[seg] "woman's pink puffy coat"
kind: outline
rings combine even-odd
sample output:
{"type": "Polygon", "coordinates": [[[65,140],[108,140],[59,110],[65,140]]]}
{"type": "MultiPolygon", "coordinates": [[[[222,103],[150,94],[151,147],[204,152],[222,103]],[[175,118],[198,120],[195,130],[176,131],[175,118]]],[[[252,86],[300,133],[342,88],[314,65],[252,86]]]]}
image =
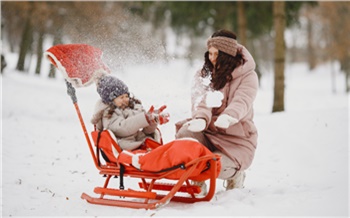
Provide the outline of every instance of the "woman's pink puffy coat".
{"type": "MultiPolygon", "coordinates": [[[[213,144],[220,150],[229,157],[239,166],[239,170],[245,170],[251,165],[255,152],[257,144],[257,130],[253,120],[253,103],[256,97],[258,88],[258,78],[255,69],[256,65],[253,58],[246,48],[242,46],[241,49],[243,56],[245,60],[245,64],[235,69],[232,73],[233,78],[231,82],[227,83],[220,91],[224,96],[221,107],[217,108],[208,108],[203,99],[199,104],[195,102],[199,95],[204,95],[198,92],[192,92],[192,118],[204,118],[207,122],[207,127],[204,133],[213,144]],[[239,120],[237,124],[231,126],[225,130],[218,129],[213,125],[217,118],[220,114],[227,114],[239,120]]],[[[195,78],[195,85],[200,86],[200,71],[198,71],[195,78]]]]}

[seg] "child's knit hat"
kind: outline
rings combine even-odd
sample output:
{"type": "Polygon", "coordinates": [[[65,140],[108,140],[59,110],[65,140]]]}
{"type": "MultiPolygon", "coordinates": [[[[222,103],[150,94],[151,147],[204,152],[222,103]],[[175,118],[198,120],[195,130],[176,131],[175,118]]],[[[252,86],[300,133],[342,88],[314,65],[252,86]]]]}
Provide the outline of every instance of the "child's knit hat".
{"type": "Polygon", "coordinates": [[[121,95],[125,94],[129,94],[129,92],[128,88],[125,84],[124,82],[113,76],[108,75],[101,77],[97,85],[97,91],[100,96],[104,104],[109,104],[116,98],[121,95]]]}

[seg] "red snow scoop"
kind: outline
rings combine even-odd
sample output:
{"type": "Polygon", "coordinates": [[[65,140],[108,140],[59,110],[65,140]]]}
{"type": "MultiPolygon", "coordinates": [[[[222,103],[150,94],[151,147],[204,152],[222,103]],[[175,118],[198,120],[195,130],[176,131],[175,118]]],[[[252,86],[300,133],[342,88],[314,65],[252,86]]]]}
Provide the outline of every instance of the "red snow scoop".
{"type": "MultiPolygon", "coordinates": [[[[50,48],[46,53],[52,63],[63,73],[66,78],[67,92],[73,102],[94,163],[100,174],[106,178],[103,186],[94,188],[94,192],[100,196],[94,197],[84,193],[80,197],[90,203],[104,205],[134,208],[154,209],[165,205],[171,201],[190,203],[205,201],[210,201],[214,195],[215,191],[216,181],[220,167],[220,156],[209,152],[194,158],[180,165],[156,172],[143,170],[138,169],[132,166],[128,166],[113,160],[113,158],[118,160],[119,154],[123,152],[113,134],[109,130],[99,131],[95,129],[91,132],[91,139],[88,133],[83,119],[78,106],[75,90],[72,84],[76,87],[87,86],[102,72],[106,69],[101,60],[101,52],[90,46],[86,45],[61,45],[50,48]],[[198,195],[201,191],[201,187],[191,184],[190,180],[195,172],[199,175],[195,177],[211,181],[207,194],[203,195],[198,195]],[[124,187],[124,177],[129,177],[135,179],[139,179],[138,187],[128,188],[124,187]],[[111,178],[119,178],[119,187],[109,187],[111,178]],[[84,64],[78,63],[74,63],[81,61],[94,67],[88,69],[84,64]],[[78,50],[83,51],[89,50],[83,55],[79,54],[78,50]],[[86,54],[91,54],[88,58],[86,54]],[[94,61],[92,63],[86,60],[94,61]]],[[[188,152],[181,150],[169,153],[178,153],[175,158],[179,158],[184,153],[188,154],[194,151],[192,146],[184,146],[189,148],[188,152]]],[[[160,147],[171,148],[164,145],[160,145],[160,147]]],[[[157,158],[156,154],[153,158],[157,158]]]]}
{"type": "Polygon", "coordinates": [[[44,54],[48,57],[52,64],[60,70],[67,81],[69,81],[75,87],[79,87],[86,86],[92,83],[94,79],[98,77],[102,74],[109,73],[110,71],[108,67],[103,63],[102,58],[102,51],[99,49],[89,45],[85,44],[59,44],[61,45],[56,45],[48,49],[44,54]]]}

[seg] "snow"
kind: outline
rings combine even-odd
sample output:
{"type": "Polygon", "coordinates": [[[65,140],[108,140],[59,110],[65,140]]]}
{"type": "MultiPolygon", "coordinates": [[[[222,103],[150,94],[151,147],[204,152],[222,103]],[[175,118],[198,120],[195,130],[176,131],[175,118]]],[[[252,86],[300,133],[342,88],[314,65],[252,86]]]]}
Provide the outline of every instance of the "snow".
{"type": "Polygon", "coordinates": [[[206,100],[206,106],[208,107],[212,107],[212,108],[216,107],[220,107],[222,104],[222,100],[224,97],[222,93],[218,91],[209,91],[208,93],[207,91],[206,100]]]}
{"type": "MultiPolygon", "coordinates": [[[[171,202],[166,206],[156,210],[132,209],[89,204],[80,198],[82,191],[94,196],[93,187],[103,185],[103,180],[94,166],[78,119],[70,98],[66,93],[65,83],[62,78],[48,79],[47,75],[35,76],[31,73],[23,73],[15,71],[16,56],[8,53],[7,58],[8,65],[1,77],[2,91],[2,161],[1,208],[3,217],[13,217],[30,216],[38,217],[67,216],[101,217],[108,216],[166,217],[225,216],[340,216],[347,217],[349,213],[349,144],[348,103],[349,97],[345,92],[344,75],[338,70],[335,74],[336,93],[332,92],[331,73],[336,66],[332,64],[324,64],[310,72],[305,64],[286,65],[285,112],[271,113],[273,97],[273,73],[263,75],[259,92],[255,104],[255,122],[259,131],[259,144],[253,164],[246,172],[247,176],[244,189],[224,191],[222,179],[217,181],[216,193],[211,201],[189,204],[171,202]]],[[[173,60],[168,63],[125,67],[125,72],[114,74],[124,81],[136,97],[142,100],[145,107],[167,105],[166,111],[170,113],[170,122],[160,127],[165,142],[173,140],[175,132],[174,123],[190,116],[190,96],[191,78],[201,64],[200,60],[191,66],[180,60],[173,60]]],[[[99,97],[94,84],[77,90],[78,103],[89,132],[93,129],[89,122],[92,115],[95,103],[99,97]]],[[[125,184],[131,187],[137,182],[126,177],[125,184]]]]}

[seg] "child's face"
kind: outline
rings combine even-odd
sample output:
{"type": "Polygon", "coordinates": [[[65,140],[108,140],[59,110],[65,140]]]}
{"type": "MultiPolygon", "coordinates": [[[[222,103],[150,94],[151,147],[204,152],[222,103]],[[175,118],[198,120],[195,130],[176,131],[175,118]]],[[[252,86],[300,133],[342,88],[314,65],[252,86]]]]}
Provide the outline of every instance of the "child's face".
{"type": "Polygon", "coordinates": [[[128,107],[129,103],[129,96],[128,94],[124,94],[119,96],[113,100],[114,104],[119,108],[124,109],[127,107],[128,107]]]}

